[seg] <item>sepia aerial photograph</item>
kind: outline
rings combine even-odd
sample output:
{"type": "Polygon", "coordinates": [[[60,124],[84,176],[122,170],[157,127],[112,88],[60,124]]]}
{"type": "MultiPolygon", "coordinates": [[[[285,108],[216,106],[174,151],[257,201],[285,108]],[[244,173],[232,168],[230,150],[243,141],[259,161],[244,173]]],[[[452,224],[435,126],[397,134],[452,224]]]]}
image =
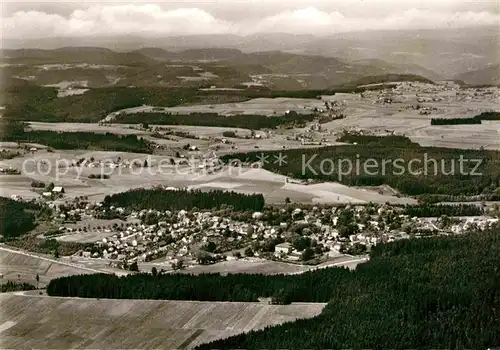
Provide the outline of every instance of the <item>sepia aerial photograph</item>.
{"type": "Polygon", "coordinates": [[[117,0],[1,0],[0,17],[0,349],[128,349],[500,349],[500,2],[496,0],[117,0]]]}

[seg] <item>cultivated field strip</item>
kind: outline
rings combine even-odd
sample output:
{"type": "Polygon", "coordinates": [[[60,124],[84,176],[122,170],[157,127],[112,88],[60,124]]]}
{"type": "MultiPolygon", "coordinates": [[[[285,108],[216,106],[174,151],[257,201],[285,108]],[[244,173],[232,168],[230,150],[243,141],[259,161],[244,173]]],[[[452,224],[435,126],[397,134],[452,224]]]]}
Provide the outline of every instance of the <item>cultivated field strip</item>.
{"type": "Polygon", "coordinates": [[[47,284],[51,279],[59,277],[77,274],[94,273],[99,271],[92,271],[88,269],[75,267],[62,263],[55,262],[50,259],[46,259],[38,257],[29,253],[19,253],[7,248],[0,248],[0,271],[3,275],[3,280],[21,281],[36,285],[36,275],[38,274],[40,278],[40,286],[47,284]]]}
{"type": "Polygon", "coordinates": [[[314,317],[320,313],[325,305],[321,303],[295,304],[283,306],[254,303],[171,301],[135,300],[104,300],[73,298],[61,298],[5,293],[0,296],[0,347],[20,349],[37,348],[66,349],[73,348],[111,348],[130,349],[155,348],[168,349],[191,348],[198,344],[240,333],[302,318],[314,317]]]}

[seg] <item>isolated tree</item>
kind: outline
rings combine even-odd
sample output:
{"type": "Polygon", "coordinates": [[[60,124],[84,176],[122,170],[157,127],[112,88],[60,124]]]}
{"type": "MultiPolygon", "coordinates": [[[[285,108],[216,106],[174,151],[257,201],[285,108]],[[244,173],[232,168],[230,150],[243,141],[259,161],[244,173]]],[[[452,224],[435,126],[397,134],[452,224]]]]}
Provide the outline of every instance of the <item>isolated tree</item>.
{"type": "Polygon", "coordinates": [[[285,203],[288,204],[292,203],[291,202],[290,198],[288,197],[285,198],[285,203]]]}
{"type": "Polygon", "coordinates": [[[212,252],[213,253],[216,249],[217,247],[215,243],[211,241],[205,246],[205,250],[208,252],[212,252]]]}
{"type": "Polygon", "coordinates": [[[152,267],[151,272],[151,273],[155,278],[158,274],[158,272],[156,267],[152,267]]]}
{"type": "Polygon", "coordinates": [[[138,266],[137,261],[135,261],[131,263],[129,269],[131,271],[133,271],[138,272],[139,270],[138,266]]]}
{"type": "Polygon", "coordinates": [[[37,284],[36,287],[38,290],[39,282],[40,278],[38,274],[36,276],[36,280],[37,284]]]}
{"type": "Polygon", "coordinates": [[[176,264],[176,269],[179,270],[184,268],[185,266],[184,261],[181,259],[179,259],[176,264]]]}
{"type": "Polygon", "coordinates": [[[303,252],[301,256],[302,261],[307,261],[311,260],[314,256],[314,251],[310,248],[306,248],[303,252]]]}

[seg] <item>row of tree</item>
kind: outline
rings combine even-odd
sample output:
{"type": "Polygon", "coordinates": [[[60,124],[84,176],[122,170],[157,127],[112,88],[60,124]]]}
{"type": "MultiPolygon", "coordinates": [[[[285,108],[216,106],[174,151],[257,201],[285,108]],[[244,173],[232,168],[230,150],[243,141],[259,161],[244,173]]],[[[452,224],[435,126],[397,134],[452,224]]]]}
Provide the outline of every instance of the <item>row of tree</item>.
{"type": "Polygon", "coordinates": [[[125,207],[135,210],[149,209],[164,210],[189,210],[194,208],[205,209],[216,209],[225,206],[230,206],[237,211],[257,211],[262,209],[265,205],[263,194],[243,194],[230,191],[214,190],[206,192],[199,190],[191,190],[181,189],[173,191],[160,188],[154,189],[135,189],[125,192],[106,196],[103,202],[105,206],[125,207]]]}
{"type": "Polygon", "coordinates": [[[412,141],[406,136],[398,135],[381,136],[369,135],[364,135],[356,133],[344,132],[338,139],[339,142],[354,143],[361,145],[370,145],[380,147],[384,146],[387,147],[419,147],[419,144],[412,141]]]}
{"type": "MultiPolygon", "coordinates": [[[[36,287],[31,284],[23,282],[6,281],[8,282],[6,283],[1,285],[1,292],[3,293],[8,292],[25,291],[38,289],[36,287]]],[[[39,280],[38,274],[37,277],[37,284],[39,280]]]]}
{"type": "Polygon", "coordinates": [[[481,119],[477,117],[472,117],[470,118],[432,118],[431,121],[431,125],[462,125],[477,124],[481,124],[481,119]]]}
{"type": "Polygon", "coordinates": [[[422,204],[420,205],[409,205],[405,207],[405,214],[406,214],[412,217],[439,217],[443,215],[450,216],[450,217],[457,216],[478,216],[483,215],[484,212],[482,208],[476,205],[470,204],[442,205],[436,205],[422,204]]]}
{"type": "Polygon", "coordinates": [[[477,124],[481,124],[483,120],[500,120],[500,112],[484,112],[476,116],[469,118],[435,118],[431,119],[431,125],[446,125],[477,124]]]}

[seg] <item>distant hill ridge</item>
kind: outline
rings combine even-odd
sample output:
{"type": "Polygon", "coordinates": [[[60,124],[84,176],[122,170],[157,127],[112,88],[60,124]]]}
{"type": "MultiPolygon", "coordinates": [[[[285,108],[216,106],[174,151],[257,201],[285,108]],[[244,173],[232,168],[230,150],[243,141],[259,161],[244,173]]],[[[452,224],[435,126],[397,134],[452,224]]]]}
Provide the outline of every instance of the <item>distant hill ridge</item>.
{"type": "Polygon", "coordinates": [[[500,85],[500,64],[494,64],[481,69],[465,72],[454,77],[457,80],[463,81],[470,85],[500,85]]]}
{"type": "MultiPolygon", "coordinates": [[[[263,74],[288,75],[289,77],[275,77],[271,83],[271,88],[281,89],[289,87],[294,90],[301,89],[322,89],[349,84],[370,77],[379,77],[387,75],[400,75],[399,79],[409,79],[414,81],[415,76],[421,77],[417,81],[434,81],[446,79],[442,75],[414,63],[395,63],[376,58],[347,61],[340,58],[323,56],[319,54],[302,54],[279,51],[267,51],[247,53],[235,48],[193,48],[180,51],[171,51],[155,47],[144,47],[135,51],[119,52],[107,48],[90,46],[63,47],[51,50],[37,49],[1,49],[1,61],[7,63],[33,65],[68,63],[82,63],[123,66],[132,66],[162,68],[166,62],[177,63],[212,63],[231,67],[232,71],[227,73],[235,78],[234,83],[239,79],[243,82],[245,76],[263,74]]],[[[481,69],[459,74],[453,79],[476,85],[489,84],[500,84],[499,65],[495,64],[481,69]]],[[[106,86],[106,78],[91,78],[106,86]]],[[[154,81],[147,83],[154,85],[154,81]]]]}

